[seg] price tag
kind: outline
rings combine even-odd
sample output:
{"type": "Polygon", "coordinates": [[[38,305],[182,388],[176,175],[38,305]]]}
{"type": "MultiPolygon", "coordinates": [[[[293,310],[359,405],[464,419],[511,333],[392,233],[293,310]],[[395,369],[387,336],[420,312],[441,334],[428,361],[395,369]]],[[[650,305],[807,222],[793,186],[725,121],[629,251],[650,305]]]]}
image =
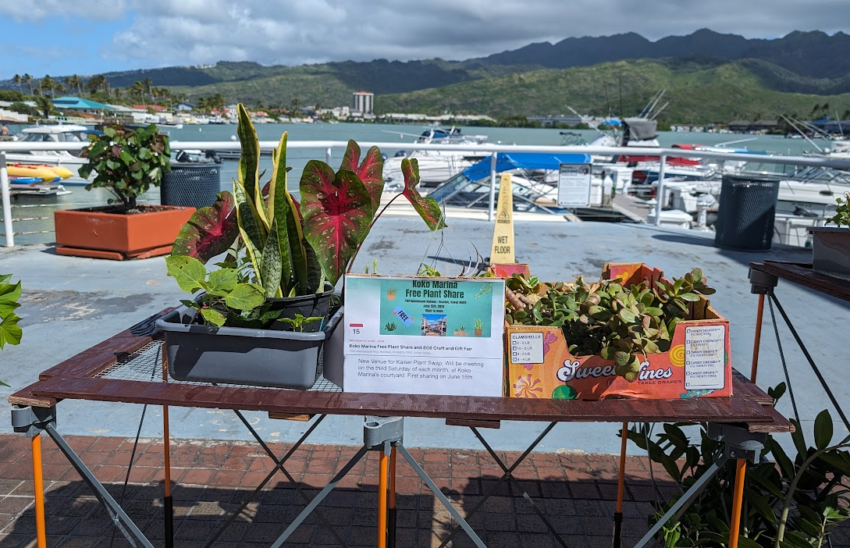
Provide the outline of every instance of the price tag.
{"type": "Polygon", "coordinates": [[[525,332],[521,333],[511,333],[510,344],[511,362],[517,364],[542,364],[544,360],[544,338],[543,333],[534,333],[525,332]]]}

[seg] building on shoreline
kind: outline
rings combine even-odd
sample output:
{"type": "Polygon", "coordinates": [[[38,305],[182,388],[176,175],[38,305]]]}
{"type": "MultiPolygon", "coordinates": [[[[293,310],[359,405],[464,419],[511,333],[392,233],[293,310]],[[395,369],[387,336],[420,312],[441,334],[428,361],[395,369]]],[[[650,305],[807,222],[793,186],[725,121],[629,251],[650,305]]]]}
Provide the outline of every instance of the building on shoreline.
{"type": "Polygon", "coordinates": [[[353,92],[353,105],[352,112],[359,113],[364,116],[373,114],[374,104],[374,93],[363,91],[353,92]]]}

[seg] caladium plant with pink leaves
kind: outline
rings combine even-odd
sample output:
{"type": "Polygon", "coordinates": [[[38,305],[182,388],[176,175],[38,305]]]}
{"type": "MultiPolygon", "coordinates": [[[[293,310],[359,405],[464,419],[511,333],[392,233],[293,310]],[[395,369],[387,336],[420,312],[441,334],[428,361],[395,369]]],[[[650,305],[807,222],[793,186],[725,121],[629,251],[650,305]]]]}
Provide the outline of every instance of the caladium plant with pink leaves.
{"type": "MultiPolygon", "coordinates": [[[[204,262],[229,250],[228,259],[220,266],[237,269],[240,283],[249,283],[261,288],[266,299],[291,297],[320,293],[336,283],[348,269],[374,223],[383,211],[379,209],[383,188],[383,160],[380,150],[374,146],[363,152],[356,142],[350,140],[338,171],[324,162],[313,160],[304,169],[300,183],[301,204],[288,193],[286,158],[287,133],[283,135],[274,153],[271,180],[264,186],[259,180],[260,142],[246,109],[240,104],[237,109],[239,121],[238,133],[242,151],[233,193],[223,191],[212,206],[198,210],[183,228],[172,251],[172,257],[191,257],[204,262]]],[[[445,227],[441,210],[433,198],[421,197],[416,189],[419,179],[417,162],[405,160],[405,188],[403,194],[409,200],[432,231],[445,227]]],[[[187,261],[172,260],[177,275],[177,266],[187,261]]]]}

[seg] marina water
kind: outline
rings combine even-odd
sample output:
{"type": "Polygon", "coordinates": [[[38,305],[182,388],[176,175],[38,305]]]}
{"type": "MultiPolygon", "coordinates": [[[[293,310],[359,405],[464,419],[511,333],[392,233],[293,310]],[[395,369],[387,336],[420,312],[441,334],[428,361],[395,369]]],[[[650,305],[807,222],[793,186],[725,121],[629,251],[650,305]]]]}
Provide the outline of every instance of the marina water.
{"type": "MultiPolygon", "coordinates": [[[[386,125],[378,124],[323,123],[319,124],[259,124],[255,126],[260,140],[277,142],[284,131],[288,132],[288,141],[341,141],[411,143],[427,128],[414,125],[386,125]]],[[[87,191],[82,186],[73,186],[71,194],[51,197],[18,196],[12,199],[13,219],[28,219],[14,222],[16,245],[54,242],[52,210],[78,208],[105,205],[112,196],[106,189],[87,191]]],[[[694,132],[658,132],[658,141],[663,148],[678,143],[712,145],[737,142],[733,146],[780,155],[800,155],[804,151],[816,150],[812,144],[802,139],[787,139],[781,136],[756,136],[694,132]]],[[[487,135],[489,144],[558,146],[563,142],[560,129],[463,127],[463,134],[487,135]]],[[[186,125],[182,128],[168,130],[172,141],[236,141],[236,124],[224,125],[186,125]]],[[[310,149],[289,149],[286,164],[294,169],[289,174],[289,190],[297,192],[301,171],[310,159],[325,160],[326,149],[322,148],[310,149]]],[[[222,189],[230,190],[237,171],[237,162],[225,160],[221,166],[222,189]]],[[[159,203],[159,189],[153,189],[140,198],[142,202],[159,203]]],[[[595,130],[570,130],[590,142],[599,135],[595,130]]],[[[330,164],[337,168],[344,152],[340,149],[333,149],[330,164]]],[[[264,156],[259,170],[269,173],[271,168],[271,157],[264,156]]],[[[822,149],[829,146],[828,141],[815,141],[822,149]]],[[[395,150],[385,150],[386,155],[394,156],[395,150]]]]}

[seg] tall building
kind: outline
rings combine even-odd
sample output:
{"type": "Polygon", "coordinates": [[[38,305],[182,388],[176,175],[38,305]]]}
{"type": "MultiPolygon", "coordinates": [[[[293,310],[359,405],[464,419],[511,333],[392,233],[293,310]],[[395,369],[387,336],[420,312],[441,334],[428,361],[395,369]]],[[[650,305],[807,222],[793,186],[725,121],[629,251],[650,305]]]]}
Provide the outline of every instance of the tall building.
{"type": "Polygon", "coordinates": [[[363,91],[353,92],[353,111],[358,112],[364,115],[373,113],[374,99],[374,93],[363,91]]]}

